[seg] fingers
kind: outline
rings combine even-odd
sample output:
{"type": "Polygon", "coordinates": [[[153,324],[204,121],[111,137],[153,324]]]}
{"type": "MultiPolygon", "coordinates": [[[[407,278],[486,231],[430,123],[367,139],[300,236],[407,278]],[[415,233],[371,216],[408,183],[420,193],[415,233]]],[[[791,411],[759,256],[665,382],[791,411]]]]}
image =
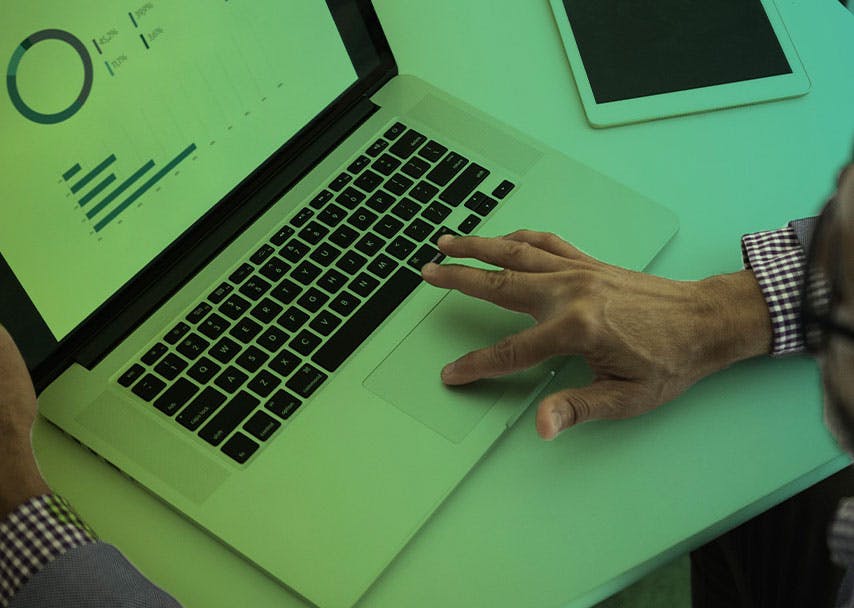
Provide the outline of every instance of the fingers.
{"type": "Polygon", "coordinates": [[[533,246],[538,249],[558,257],[573,260],[592,260],[592,258],[582,252],[553,233],[549,233],[529,230],[518,230],[503,237],[504,240],[508,240],[516,242],[523,242],[533,246]]]}
{"type": "Polygon", "coordinates": [[[539,405],[536,420],[537,431],[543,439],[552,440],[562,431],[577,424],[593,419],[627,417],[634,408],[630,408],[632,400],[641,397],[632,391],[633,385],[627,381],[613,380],[601,380],[585,387],[568,389],[548,396],[539,405]]]}
{"type": "Polygon", "coordinates": [[[457,385],[469,383],[479,379],[499,376],[525,369],[559,353],[559,342],[554,324],[543,323],[508,337],[491,346],[471,352],[449,364],[442,371],[442,381],[448,385],[457,385]]]}
{"type": "Polygon", "coordinates": [[[422,276],[426,282],[434,286],[447,289],[455,289],[467,295],[488,301],[513,311],[531,314],[538,300],[538,291],[524,275],[510,270],[492,271],[478,269],[467,266],[452,264],[439,265],[431,263],[422,267],[422,276]]]}
{"type": "Polygon", "coordinates": [[[562,270],[566,264],[566,260],[545,250],[538,248],[527,242],[502,238],[487,238],[471,236],[467,237],[441,237],[437,243],[441,252],[450,256],[460,258],[474,258],[492,265],[523,272],[546,272],[562,270]]]}

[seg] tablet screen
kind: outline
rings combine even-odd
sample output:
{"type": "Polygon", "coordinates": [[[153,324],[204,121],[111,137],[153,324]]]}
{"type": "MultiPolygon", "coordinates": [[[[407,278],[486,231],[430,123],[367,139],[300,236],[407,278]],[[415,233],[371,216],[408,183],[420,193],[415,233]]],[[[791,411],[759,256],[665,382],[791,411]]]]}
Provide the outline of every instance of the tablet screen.
{"type": "Polygon", "coordinates": [[[596,103],[605,103],[791,73],[791,69],[760,0],[563,0],[564,5],[596,103]]]}

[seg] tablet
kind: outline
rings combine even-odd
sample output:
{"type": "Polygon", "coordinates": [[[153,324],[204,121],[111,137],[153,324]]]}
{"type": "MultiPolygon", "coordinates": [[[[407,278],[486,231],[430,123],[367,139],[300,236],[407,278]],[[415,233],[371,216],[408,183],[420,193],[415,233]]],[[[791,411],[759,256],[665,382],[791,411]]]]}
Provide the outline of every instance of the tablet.
{"type": "Polygon", "coordinates": [[[588,120],[596,128],[804,95],[810,89],[810,82],[772,0],[550,0],[588,120]]]}

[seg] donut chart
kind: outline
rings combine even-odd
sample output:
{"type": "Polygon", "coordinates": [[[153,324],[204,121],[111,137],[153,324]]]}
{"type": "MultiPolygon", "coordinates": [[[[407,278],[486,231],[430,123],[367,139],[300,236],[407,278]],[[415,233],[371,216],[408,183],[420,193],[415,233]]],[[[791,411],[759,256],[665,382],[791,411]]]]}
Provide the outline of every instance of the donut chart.
{"type": "Polygon", "coordinates": [[[21,115],[34,122],[41,124],[56,124],[68,119],[80,110],[88,97],[92,87],[93,79],[93,66],[91,58],[84,44],[71,33],[57,29],[45,29],[32,34],[23,40],[13,53],[7,69],[6,80],[8,93],[13,105],[21,115]],[[45,40],[59,40],[71,46],[78,54],[83,64],[84,76],[80,92],[76,99],[66,108],[58,112],[49,114],[40,112],[29,106],[21,96],[17,83],[17,74],[19,65],[26,52],[34,45],[45,40]]]}

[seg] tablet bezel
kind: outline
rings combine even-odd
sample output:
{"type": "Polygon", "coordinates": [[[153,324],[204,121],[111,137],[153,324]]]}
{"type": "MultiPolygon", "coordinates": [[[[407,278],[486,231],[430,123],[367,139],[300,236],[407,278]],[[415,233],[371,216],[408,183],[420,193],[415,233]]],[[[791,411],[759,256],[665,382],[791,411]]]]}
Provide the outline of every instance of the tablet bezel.
{"type": "Polygon", "coordinates": [[[660,94],[604,103],[596,101],[562,0],[549,0],[560,33],[588,122],[598,128],[645,121],[794,97],[806,94],[811,86],[809,78],[773,0],[760,0],[776,37],[793,73],[660,94]]]}

